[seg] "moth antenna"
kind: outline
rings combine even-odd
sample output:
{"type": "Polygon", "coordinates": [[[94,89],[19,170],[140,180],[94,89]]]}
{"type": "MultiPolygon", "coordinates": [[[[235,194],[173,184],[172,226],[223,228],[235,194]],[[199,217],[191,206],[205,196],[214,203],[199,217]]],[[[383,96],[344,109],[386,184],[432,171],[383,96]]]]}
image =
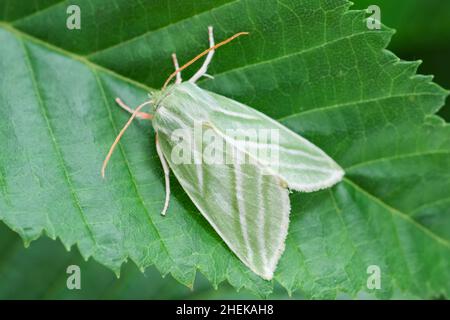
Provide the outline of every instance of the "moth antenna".
{"type": "Polygon", "coordinates": [[[162,89],[163,90],[167,87],[168,83],[180,72],[185,69],[192,64],[202,57],[207,54],[211,51],[216,49],[230,42],[236,38],[242,35],[247,35],[250,33],[248,32],[240,32],[223,41],[207,49],[182,66],[176,70],[168,77],[163,86],[162,89]]]}
{"type": "Polygon", "coordinates": [[[113,143],[110,148],[108,153],[103,163],[101,170],[101,174],[104,179],[105,176],[105,170],[110,159],[113,153],[113,152],[121,138],[134,119],[139,113],[142,108],[147,105],[153,102],[151,101],[146,101],[137,107],[133,112],[130,118],[122,129],[116,137],[113,143]]]}

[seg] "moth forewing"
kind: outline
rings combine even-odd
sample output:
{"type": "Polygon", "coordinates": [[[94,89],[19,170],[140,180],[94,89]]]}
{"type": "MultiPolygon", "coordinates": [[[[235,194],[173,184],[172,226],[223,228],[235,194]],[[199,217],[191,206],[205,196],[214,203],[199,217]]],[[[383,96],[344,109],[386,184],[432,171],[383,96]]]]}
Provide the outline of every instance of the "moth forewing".
{"type": "Polygon", "coordinates": [[[316,191],[333,185],[342,179],[344,172],[340,166],[322,150],[310,142],[276,121],[256,110],[234,100],[205,90],[192,83],[183,83],[174,90],[175,96],[171,96],[171,101],[189,99],[190,103],[199,113],[194,115],[205,118],[221,132],[225,132],[231,128],[247,131],[256,130],[272,130],[278,132],[278,138],[275,143],[271,141],[253,141],[253,147],[246,150],[256,158],[260,158],[261,151],[268,151],[272,150],[278,152],[277,161],[268,163],[269,167],[288,183],[290,189],[306,192],[316,191]]]}
{"type": "MultiPolygon", "coordinates": [[[[155,115],[154,125],[157,132],[162,151],[177,179],[192,201],[206,219],[229,247],[251,270],[265,279],[271,279],[279,259],[283,251],[288,228],[290,207],[289,196],[289,191],[276,175],[268,174],[267,168],[257,163],[226,163],[227,149],[228,142],[211,127],[207,124],[202,126],[216,141],[220,140],[223,147],[216,151],[220,152],[219,162],[204,161],[201,165],[193,162],[194,156],[186,163],[174,162],[171,155],[173,150],[179,142],[171,137],[170,131],[181,129],[186,129],[186,134],[193,132],[198,113],[189,108],[189,99],[185,99],[179,104],[172,104],[173,100],[167,99],[155,115]]],[[[183,143],[195,153],[200,151],[190,135],[183,143]]],[[[242,150],[236,149],[237,158],[248,156],[242,150]]],[[[208,141],[203,141],[200,148],[206,150],[208,141]]]]}
{"type": "Polygon", "coordinates": [[[330,186],[339,180],[343,173],[342,169],[320,149],[270,118],[238,102],[204,90],[191,83],[181,83],[168,88],[170,92],[159,102],[153,123],[161,144],[162,151],[176,177],[193,202],[234,253],[254,272],[266,279],[271,279],[277,263],[283,251],[288,228],[290,207],[288,187],[298,190],[310,191],[330,186]],[[275,141],[251,141],[251,148],[242,147],[241,138],[228,134],[229,129],[253,132],[257,130],[275,130],[280,135],[275,141]],[[219,148],[221,163],[207,161],[197,162],[204,157],[203,151],[208,149],[207,141],[198,142],[197,132],[209,129],[208,136],[221,141],[223,148],[219,148]],[[178,138],[173,140],[173,133],[185,130],[183,145],[186,152],[191,152],[186,163],[180,163],[179,159],[174,162],[173,153],[179,146],[178,138]],[[263,149],[277,149],[278,163],[260,161],[258,150],[263,149]]]}

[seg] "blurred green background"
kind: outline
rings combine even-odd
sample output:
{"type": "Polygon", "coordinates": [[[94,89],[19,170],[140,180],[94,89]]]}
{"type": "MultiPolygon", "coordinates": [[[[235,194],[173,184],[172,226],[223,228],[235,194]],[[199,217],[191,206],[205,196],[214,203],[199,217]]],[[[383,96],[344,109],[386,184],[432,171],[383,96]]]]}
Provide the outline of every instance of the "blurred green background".
{"type": "MultiPolygon", "coordinates": [[[[379,6],[381,10],[381,22],[389,27],[393,28],[397,31],[389,45],[388,49],[393,52],[400,58],[404,60],[422,60],[423,62],[418,71],[421,74],[430,75],[434,75],[434,81],[446,89],[450,90],[450,1],[445,0],[353,0],[354,4],[353,9],[365,9],[370,5],[375,4],[379,6]]],[[[447,99],[446,104],[438,113],[449,122],[450,120],[450,99],[447,99]]]]}
{"type": "MultiPolygon", "coordinates": [[[[238,292],[229,285],[224,283],[217,289],[212,288],[204,278],[199,274],[192,289],[181,285],[169,275],[163,279],[157,270],[150,268],[143,274],[131,263],[125,264],[120,280],[109,270],[92,260],[85,262],[74,247],[69,254],[58,241],[53,241],[45,237],[31,244],[29,248],[25,249],[22,241],[16,234],[0,223],[0,299],[176,299],[245,299],[260,298],[245,290],[238,292]],[[82,290],[68,291],[66,284],[67,277],[66,270],[68,266],[74,264],[81,267],[82,290]]],[[[418,73],[435,75],[435,82],[450,90],[450,1],[442,0],[384,0],[380,1],[362,0],[354,0],[353,9],[364,9],[373,4],[378,5],[381,9],[381,23],[398,30],[388,48],[403,60],[424,60],[418,73]]],[[[290,297],[283,288],[277,286],[271,298],[276,299],[301,299],[301,293],[295,293],[290,297]]],[[[448,121],[450,120],[450,103],[448,99],[446,104],[439,113],[448,121]]]]}

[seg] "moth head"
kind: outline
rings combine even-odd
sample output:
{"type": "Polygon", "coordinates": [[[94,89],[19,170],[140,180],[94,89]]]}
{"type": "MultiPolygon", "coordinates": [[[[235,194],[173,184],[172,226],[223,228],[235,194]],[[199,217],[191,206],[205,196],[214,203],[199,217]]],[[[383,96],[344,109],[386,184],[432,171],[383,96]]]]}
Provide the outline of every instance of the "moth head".
{"type": "Polygon", "coordinates": [[[161,91],[153,91],[150,93],[148,93],[148,104],[152,113],[154,113],[156,111],[158,103],[160,102],[161,98],[161,91]]]}
{"type": "Polygon", "coordinates": [[[151,106],[153,112],[155,112],[159,107],[164,99],[165,98],[170,95],[178,84],[171,84],[164,88],[159,91],[153,91],[147,95],[149,96],[151,102],[150,106],[151,106]]]}

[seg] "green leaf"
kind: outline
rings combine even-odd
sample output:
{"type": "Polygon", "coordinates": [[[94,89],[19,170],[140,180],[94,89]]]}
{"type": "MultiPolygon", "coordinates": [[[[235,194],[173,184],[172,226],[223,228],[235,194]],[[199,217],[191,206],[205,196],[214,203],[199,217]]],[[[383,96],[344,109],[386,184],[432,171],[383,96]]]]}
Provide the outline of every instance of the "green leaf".
{"type": "MultiPolygon", "coordinates": [[[[435,80],[445,87],[450,87],[450,65],[446,64],[447,58],[450,54],[450,44],[448,40],[450,36],[450,1],[431,0],[427,1],[419,0],[399,0],[395,1],[385,0],[379,0],[375,3],[380,7],[381,13],[381,19],[383,23],[396,29],[396,33],[389,46],[396,54],[403,58],[416,59],[419,57],[425,62],[421,66],[421,72],[434,74],[435,80]],[[433,16],[432,22],[428,17],[433,16]]],[[[448,122],[450,119],[450,104],[449,101],[439,110],[438,114],[448,122]]],[[[355,2],[355,8],[364,9],[375,2],[371,0],[359,0],[355,2]]]]}
{"type": "MultiPolygon", "coordinates": [[[[163,274],[171,273],[175,279],[190,287],[198,270],[215,286],[227,279],[235,288],[246,287],[262,296],[271,293],[273,283],[258,278],[240,263],[201,216],[174,179],[171,207],[166,218],[159,215],[164,198],[162,170],[156,156],[151,125],[143,121],[135,124],[129,129],[112,159],[106,180],[100,178],[99,169],[109,146],[128,116],[113,103],[117,95],[133,106],[145,100],[148,91],[159,88],[172,70],[170,54],[175,51],[183,63],[207,46],[206,26],[213,24],[218,41],[241,30],[252,34],[218,50],[209,73],[215,76],[214,80],[201,80],[201,86],[250,105],[277,119],[326,151],[346,170],[346,178],[334,188],[310,194],[295,193],[291,196],[292,214],[287,246],[274,278],[290,292],[299,291],[307,298],[366,297],[388,298],[399,295],[422,297],[450,296],[450,130],[448,124],[434,114],[443,103],[448,92],[431,82],[431,77],[415,75],[418,63],[403,62],[385,49],[393,33],[388,29],[367,30],[364,11],[350,11],[348,1],[277,0],[165,2],[95,1],[70,1],[80,6],[82,14],[82,30],[68,30],[65,26],[67,2],[42,5],[32,14],[27,10],[0,8],[0,14],[6,22],[0,23],[0,142],[0,218],[28,243],[45,233],[53,239],[59,238],[67,249],[76,244],[84,258],[91,257],[117,272],[125,261],[132,260],[142,271],[153,264],[163,274]],[[383,286],[378,290],[367,289],[367,268],[370,264],[380,266],[383,286]]],[[[25,1],[10,1],[14,9],[25,5],[25,1]]],[[[195,71],[195,65],[182,75],[186,79],[195,71]]]]}
{"type": "MultiPolygon", "coordinates": [[[[232,287],[224,282],[218,289],[214,289],[204,277],[197,277],[193,288],[187,288],[171,277],[162,278],[157,270],[151,266],[142,274],[131,261],[123,266],[120,279],[114,276],[112,272],[92,260],[84,261],[77,251],[66,252],[59,243],[44,237],[33,243],[30,248],[25,248],[19,236],[0,223],[0,300],[11,299],[224,299],[239,298],[254,299],[258,297],[246,290],[237,291],[232,287]],[[72,265],[80,266],[81,278],[81,290],[68,290],[66,282],[68,278],[67,268],[72,265]]],[[[270,296],[272,298],[288,298],[286,290],[278,286],[270,296]]],[[[297,294],[294,298],[300,298],[297,294]]]]}

